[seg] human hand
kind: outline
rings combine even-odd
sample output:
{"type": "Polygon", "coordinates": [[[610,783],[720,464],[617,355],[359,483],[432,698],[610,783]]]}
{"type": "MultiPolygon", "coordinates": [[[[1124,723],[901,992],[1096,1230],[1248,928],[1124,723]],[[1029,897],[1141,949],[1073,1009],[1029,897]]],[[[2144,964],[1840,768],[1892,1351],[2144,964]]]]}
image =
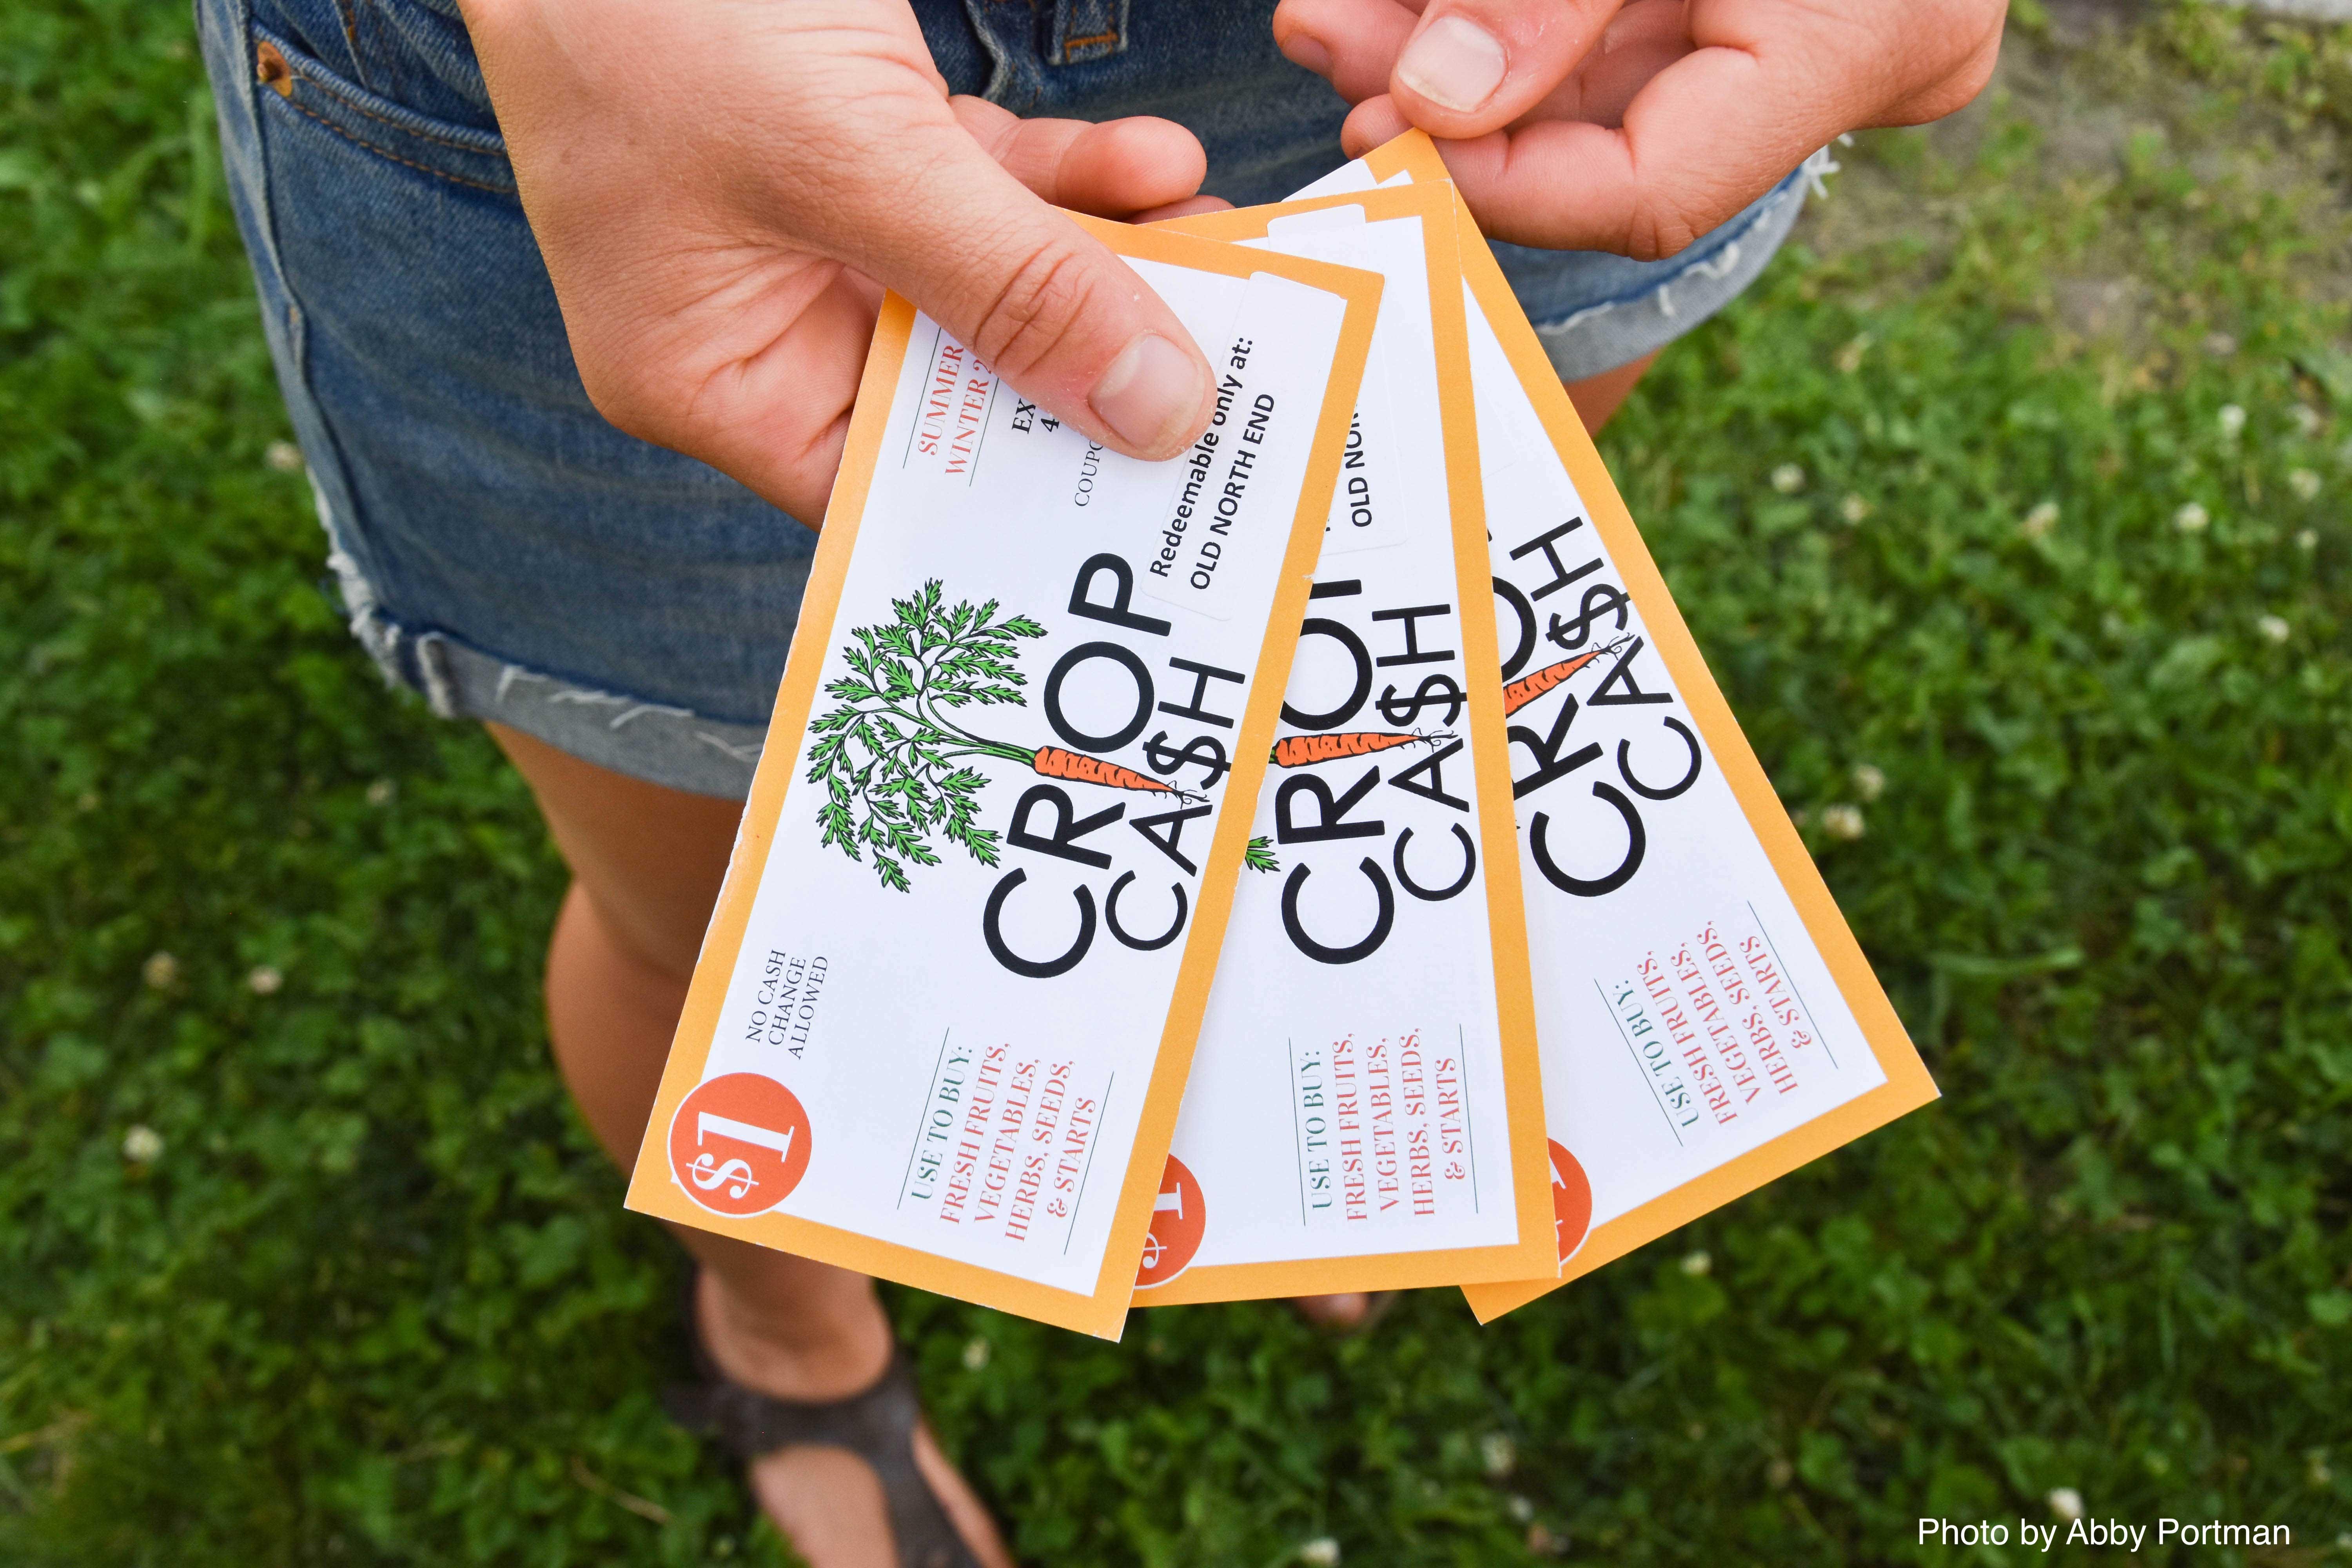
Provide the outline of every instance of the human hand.
{"type": "Polygon", "coordinates": [[[1206,426],[1213,384],[1203,356],[1173,314],[1127,265],[1049,203],[1112,216],[1156,216],[1193,208],[1205,158],[1192,134],[1169,121],[1022,121],[982,100],[949,97],[905,0],[702,0],[686,7],[649,0],[462,0],[525,206],[548,265],[583,381],[596,407],[622,430],[700,458],[812,524],[821,517],[838,464],[883,284],[901,291],[992,363],[1012,385],[1097,440],[1139,458],[1173,457],[1206,426]]]}
{"type": "Polygon", "coordinates": [[[1972,100],[1991,74],[2007,9],[2002,0],[1282,0],[1273,27],[1286,56],[1327,78],[1355,104],[1342,136],[1354,154],[1417,125],[1434,137],[1465,200],[1491,236],[1536,247],[1610,250],[1648,260],[1673,254],[1742,210],[1833,136],[1861,127],[1926,122],[1972,100]]]}

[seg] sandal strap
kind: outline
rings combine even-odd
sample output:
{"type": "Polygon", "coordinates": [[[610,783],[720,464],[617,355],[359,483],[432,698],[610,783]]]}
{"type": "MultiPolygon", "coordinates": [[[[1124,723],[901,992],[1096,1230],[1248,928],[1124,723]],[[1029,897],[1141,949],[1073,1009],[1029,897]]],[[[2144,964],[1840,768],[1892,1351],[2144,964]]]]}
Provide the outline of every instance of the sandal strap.
{"type": "Polygon", "coordinates": [[[661,1402],[674,1422],[709,1437],[745,1463],[781,1448],[798,1446],[835,1447],[852,1453],[873,1468],[881,1485],[900,1568],[980,1568],[915,1462],[913,1442],[922,1410],[910,1360],[897,1345],[881,1377],[865,1391],[836,1401],[809,1402],[776,1398],[732,1382],[718,1370],[700,1337],[691,1279],[687,1289],[686,1324],[699,1382],[665,1389],[661,1402]]]}

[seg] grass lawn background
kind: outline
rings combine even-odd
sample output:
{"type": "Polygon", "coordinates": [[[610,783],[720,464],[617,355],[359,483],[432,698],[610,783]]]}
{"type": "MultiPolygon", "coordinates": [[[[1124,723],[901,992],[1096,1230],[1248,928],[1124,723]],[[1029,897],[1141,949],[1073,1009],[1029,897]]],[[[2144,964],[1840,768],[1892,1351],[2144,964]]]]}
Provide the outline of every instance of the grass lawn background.
{"type": "MultiPolygon", "coordinates": [[[[889,1293],[942,1430],[1036,1564],[1277,1564],[1328,1536],[1350,1564],[2024,1562],[1913,1545],[1918,1516],[2049,1520],[2053,1489],[2077,1489],[2094,1517],[2284,1522],[2289,1552],[2176,1553],[2175,1562],[2352,1562],[2352,385],[2343,128],[2352,122],[2352,42],[2189,7],[2102,15],[2022,9],[1997,90],[1949,125],[1864,137],[1753,297],[1671,352],[1602,444],[1708,656],[1947,1095],[1942,1102],[1482,1331],[1453,1292],[1412,1297],[1369,1339],[1328,1342],[1273,1304],[1143,1312],[1116,1348],[905,1290],[889,1293]]],[[[561,873],[519,784],[483,738],[384,689],[320,588],[322,546],[287,437],[230,221],[185,7],[117,0],[18,0],[0,8],[0,1562],[17,1565],[637,1564],[782,1561],[724,1467],[663,1423],[653,1393],[674,1372],[674,1258],[572,1119],[548,1062],[535,994],[561,873]]]]}

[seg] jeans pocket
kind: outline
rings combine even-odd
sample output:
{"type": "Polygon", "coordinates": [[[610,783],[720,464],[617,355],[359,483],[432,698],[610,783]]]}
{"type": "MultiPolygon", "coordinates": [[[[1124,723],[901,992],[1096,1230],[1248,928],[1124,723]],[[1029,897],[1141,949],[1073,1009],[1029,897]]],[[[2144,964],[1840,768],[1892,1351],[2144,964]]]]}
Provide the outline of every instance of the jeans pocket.
{"type": "Polygon", "coordinates": [[[254,75],[265,110],[273,98],[288,114],[299,115],[391,162],[465,187],[509,195],[515,192],[514,175],[499,134],[425,115],[348,79],[292,41],[257,25],[252,29],[254,75]]]}

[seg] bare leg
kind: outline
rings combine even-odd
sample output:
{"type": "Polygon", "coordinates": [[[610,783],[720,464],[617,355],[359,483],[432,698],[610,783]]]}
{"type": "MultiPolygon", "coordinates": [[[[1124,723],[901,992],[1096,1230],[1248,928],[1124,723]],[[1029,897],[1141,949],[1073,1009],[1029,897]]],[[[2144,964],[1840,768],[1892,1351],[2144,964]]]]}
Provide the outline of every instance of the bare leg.
{"type": "MultiPolygon", "coordinates": [[[[1564,384],[1589,434],[1595,434],[1621,406],[1662,351],[1654,351],[1650,355],[1590,378],[1564,384]]],[[[1295,1298],[1295,1304],[1300,1314],[1319,1327],[1339,1330],[1350,1329],[1361,1321],[1370,1307],[1370,1297],[1361,1291],[1295,1298]]]]}
{"type": "Polygon", "coordinates": [[[1654,363],[1662,349],[1619,367],[1582,380],[1564,384],[1589,433],[1596,435],[1624,402],[1643,376],[1654,363]]]}
{"type": "MultiPolygon", "coordinates": [[[[708,918],[724,875],[740,808],[732,803],[662,788],[596,766],[495,723],[490,733],[531,785],[551,834],[574,875],[551,942],[545,994],[554,1056],[583,1117],[608,1153],[625,1169],[635,1160],[708,918]]],[[[703,1266],[698,1325],[719,1367],[731,1379],[778,1397],[824,1401],[870,1387],[885,1369],[892,1340],[871,1281],[860,1275],[686,1227],[673,1229],[703,1266]]],[[[880,1485],[865,1463],[839,1450],[795,1447],[764,1457],[750,1468],[754,1496],[813,1568],[897,1568],[880,1485]]],[[[925,1429],[918,1435],[917,1462],[959,1530],[987,1568],[1010,1568],[1011,1561],[984,1510],[925,1429]]]]}

